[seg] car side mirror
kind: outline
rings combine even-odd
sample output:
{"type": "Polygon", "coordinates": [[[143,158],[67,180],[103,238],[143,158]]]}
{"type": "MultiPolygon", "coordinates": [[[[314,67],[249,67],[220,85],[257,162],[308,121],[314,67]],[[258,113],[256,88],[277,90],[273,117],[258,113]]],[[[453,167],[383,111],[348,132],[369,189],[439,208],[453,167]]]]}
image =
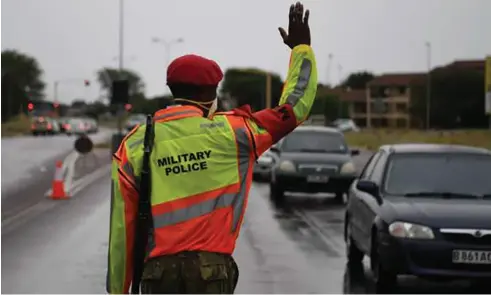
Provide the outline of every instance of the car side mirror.
{"type": "Polygon", "coordinates": [[[270,147],[270,151],[274,153],[279,154],[280,152],[279,148],[275,146],[271,146],[273,147],[270,147]]]}
{"type": "Polygon", "coordinates": [[[367,193],[374,197],[379,203],[381,203],[381,199],[379,193],[379,188],[377,184],[371,181],[367,180],[359,180],[356,185],[356,188],[360,191],[367,193]]]}
{"type": "Polygon", "coordinates": [[[361,154],[359,153],[361,152],[357,149],[352,149],[351,151],[351,155],[354,156],[361,154]]]}

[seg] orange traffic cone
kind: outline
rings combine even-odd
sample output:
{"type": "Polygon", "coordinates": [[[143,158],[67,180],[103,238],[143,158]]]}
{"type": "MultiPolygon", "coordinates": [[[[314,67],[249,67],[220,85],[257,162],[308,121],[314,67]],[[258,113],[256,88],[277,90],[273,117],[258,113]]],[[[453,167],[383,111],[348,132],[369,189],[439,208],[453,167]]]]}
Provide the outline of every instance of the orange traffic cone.
{"type": "Polygon", "coordinates": [[[63,162],[61,161],[57,161],[56,164],[56,168],[53,182],[52,183],[52,189],[51,198],[54,199],[66,199],[69,197],[68,196],[65,192],[64,186],[63,171],[63,162]]]}

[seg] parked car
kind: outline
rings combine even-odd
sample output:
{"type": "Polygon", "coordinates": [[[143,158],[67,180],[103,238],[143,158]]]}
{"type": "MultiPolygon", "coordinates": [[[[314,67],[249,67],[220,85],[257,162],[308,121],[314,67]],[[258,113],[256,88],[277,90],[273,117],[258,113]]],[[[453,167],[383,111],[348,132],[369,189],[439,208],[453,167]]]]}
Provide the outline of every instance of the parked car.
{"type": "Polygon", "coordinates": [[[50,117],[40,116],[36,117],[31,118],[31,132],[34,136],[41,135],[52,135],[60,133],[60,127],[57,121],[54,119],[50,117]]]}
{"type": "Polygon", "coordinates": [[[392,292],[396,286],[398,275],[412,275],[432,279],[461,279],[465,278],[480,279],[483,284],[491,278],[491,151],[478,148],[453,145],[397,144],[382,147],[373,155],[364,168],[359,178],[353,183],[349,193],[345,222],[345,236],[349,265],[359,265],[364,256],[370,257],[375,282],[378,292],[392,292]]]}
{"type": "Polygon", "coordinates": [[[352,155],[360,154],[358,150],[350,150],[345,142],[344,135],[336,129],[322,126],[300,126],[270,149],[277,159],[272,169],[270,187],[270,196],[273,201],[284,201],[286,192],[297,192],[316,193],[321,192],[334,193],[339,204],[344,201],[343,195],[347,192],[352,182],[356,177],[356,168],[352,160],[352,155]]]}
{"type": "Polygon", "coordinates": [[[76,135],[87,134],[88,132],[88,128],[85,120],[80,118],[70,118],[65,124],[65,133],[68,135],[76,135]]]}
{"type": "Polygon", "coordinates": [[[87,132],[92,134],[93,133],[97,133],[98,131],[98,124],[96,120],[92,118],[88,118],[84,119],[86,123],[87,127],[87,132]]]}
{"type": "Polygon", "coordinates": [[[131,114],[128,119],[125,125],[125,130],[126,128],[127,132],[131,131],[136,125],[140,124],[144,124],[146,119],[146,115],[142,114],[131,114]]]}
{"type": "Polygon", "coordinates": [[[271,169],[274,163],[274,156],[269,150],[265,152],[257,159],[257,161],[254,166],[253,175],[254,179],[257,180],[265,180],[269,181],[270,179],[271,173],[271,169]]]}
{"type": "Polygon", "coordinates": [[[346,118],[342,119],[337,119],[331,123],[331,126],[336,128],[342,132],[350,132],[348,131],[354,132],[358,132],[361,130],[360,129],[352,119],[349,119],[346,118]]]}

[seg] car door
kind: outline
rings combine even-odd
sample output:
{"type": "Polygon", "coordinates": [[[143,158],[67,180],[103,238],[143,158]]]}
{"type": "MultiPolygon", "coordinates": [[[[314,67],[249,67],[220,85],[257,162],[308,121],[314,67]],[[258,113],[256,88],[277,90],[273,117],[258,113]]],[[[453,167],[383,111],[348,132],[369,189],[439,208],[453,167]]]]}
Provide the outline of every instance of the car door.
{"type": "MultiPolygon", "coordinates": [[[[372,226],[381,206],[375,197],[369,194],[365,193],[360,199],[361,207],[360,205],[361,215],[364,220],[361,221],[364,241],[368,241],[366,246],[369,248],[371,237],[372,226]]],[[[374,165],[372,170],[368,176],[367,174],[367,179],[375,183],[380,186],[384,171],[388,155],[387,152],[382,150],[380,152],[375,164],[374,165]]]]}
{"type": "MultiPolygon", "coordinates": [[[[350,221],[351,231],[353,238],[357,241],[362,241],[366,239],[364,232],[364,228],[363,223],[366,218],[363,217],[365,207],[363,199],[366,193],[360,191],[356,189],[356,182],[361,179],[368,179],[368,177],[371,173],[381,153],[377,152],[370,158],[365,166],[362,171],[358,180],[354,182],[351,188],[349,195],[349,200],[347,208],[349,215],[350,221]]],[[[364,247],[362,244],[358,246],[364,247]]]]}

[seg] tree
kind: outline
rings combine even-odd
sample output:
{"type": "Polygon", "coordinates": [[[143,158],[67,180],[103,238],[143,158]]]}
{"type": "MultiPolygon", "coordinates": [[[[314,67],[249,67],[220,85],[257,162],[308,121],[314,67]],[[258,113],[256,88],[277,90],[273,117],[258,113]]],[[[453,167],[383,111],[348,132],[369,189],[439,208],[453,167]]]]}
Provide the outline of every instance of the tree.
{"type": "Polygon", "coordinates": [[[119,69],[109,68],[104,68],[97,71],[98,81],[101,86],[101,88],[110,93],[112,85],[112,81],[122,79],[127,79],[129,82],[129,92],[130,96],[138,95],[144,93],[145,86],[139,74],[131,70],[125,69],[121,71],[119,69]]]}
{"type": "MultiPolygon", "coordinates": [[[[430,115],[430,127],[446,129],[449,128],[486,128],[488,123],[484,110],[484,73],[473,69],[453,68],[448,68],[444,67],[431,71],[431,78],[430,115]]],[[[415,89],[411,109],[412,113],[420,124],[426,122],[426,82],[420,87],[415,89]]]]}
{"type": "Polygon", "coordinates": [[[349,88],[353,90],[361,89],[365,89],[366,88],[366,84],[372,80],[375,76],[371,73],[366,71],[361,71],[363,72],[356,72],[351,74],[342,82],[341,86],[343,86],[343,88],[349,88]]]}
{"type": "MultiPolygon", "coordinates": [[[[223,85],[221,91],[221,95],[225,96],[229,95],[235,99],[238,106],[249,104],[253,110],[258,110],[266,108],[266,72],[258,69],[250,68],[244,69],[232,68],[234,69],[229,69],[225,72],[223,85]]],[[[278,104],[281,94],[283,83],[280,76],[271,73],[271,102],[273,106],[278,104]]]]}
{"type": "Polygon", "coordinates": [[[35,58],[15,50],[4,50],[1,55],[2,65],[2,121],[6,121],[20,112],[27,112],[26,107],[29,100],[40,100],[44,99],[43,92],[46,84],[41,79],[43,72],[39,64],[35,58]]]}

